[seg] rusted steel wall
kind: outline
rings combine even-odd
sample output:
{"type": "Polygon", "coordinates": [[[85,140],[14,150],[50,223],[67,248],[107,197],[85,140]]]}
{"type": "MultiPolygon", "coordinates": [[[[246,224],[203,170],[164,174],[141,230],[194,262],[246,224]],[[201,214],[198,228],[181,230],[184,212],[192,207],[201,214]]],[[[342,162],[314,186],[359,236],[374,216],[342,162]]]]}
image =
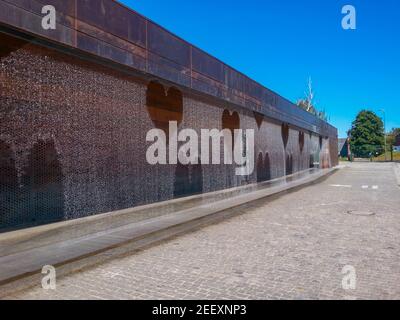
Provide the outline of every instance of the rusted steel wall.
{"type": "Polygon", "coordinates": [[[200,193],[205,193],[273,179],[317,166],[327,168],[337,164],[337,135],[335,129],[204,53],[133,12],[113,1],[97,0],[60,1],[0,0],[0,19],[4,24],[0,29],[0,231],[37,225],[113,211],[200,193]],[[146,134],[155,127],[167,131],[169,121],[176,121],[179,129],[191,128],[199,134],[202,129],[253,129],[255,134],[255,170],[248,176],[236,176],[236,164],[150,165],[146,158],[146,150],[152,143],[146,143],[146,134]],[[58,15],[57,31],[46,32],[41,28],[41,8],[44,3],[53,4],[65,14],[58,15]],[[28,32],[43,37],[43,41],[27,36],[28,32]],[[19,38],[14,29],[23,30],[19,38]]]}
{"type": "Polygon", "coordinates": [[[337,129],[298,107],[292,103],[199,49],[195,47],[130,9],[113,0],[0,0],[0,23],[63,45],[104,58],[141,72],[147,73],[208,95],[222,99],[281,121],[327,137],[337,137],[337,129]],[[54,5],[57,11],[57,30],[44,30],[41,26],[41,10],[44,5],[54,5]]]}
{"type": "Polygon", "coordinates": [[[121,72],[59,51],[34,44],[0,32],[0,231],[82,217],[200,193],[205,193],[273,179],[316,166],[331,167],[337,157],[337,141],[333,138],[326,138],[277,121],[231,103],[218,103],[219,99],[203,99],[198,95],[121,72]],[[254,129],[255,143],[254,172],[248,176],[236,176],[236,164],[223,164],[224,153],[220,165],[203,164],[183,165],[150,165],[146,158],[146,151],[153,143],[145,141],[147,133],[156,127],[167,131],[169,121],[176,121],[180,130],[187,128],[194,130],[200,135],[202,129],[254,129]]]}

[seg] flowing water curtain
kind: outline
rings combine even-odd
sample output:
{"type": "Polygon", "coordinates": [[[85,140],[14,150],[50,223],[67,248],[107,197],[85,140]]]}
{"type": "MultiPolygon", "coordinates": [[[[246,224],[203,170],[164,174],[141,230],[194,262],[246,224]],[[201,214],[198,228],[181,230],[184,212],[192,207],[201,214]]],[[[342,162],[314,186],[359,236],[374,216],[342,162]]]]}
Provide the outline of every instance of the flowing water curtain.
{"type": "Polygon", "coordinates": [[[64,219],[64,198],[63,175],[60,160],[53,140],[39,140],[34,145],[28,157],[28,162],[27,167],[23,170],[24,174],[22,178],[24,195],[25,195],[26,206],[28,209],[28,213],[26,217],[26,222],[32,224],[41,224],[56,221],[60,221],[64,219]]]}
{"type": "Polygon", "coordinates": [[[0,140],[0,230],[17,225],[22,223],[21,212],[21,200],[20,198],[21,194],[19,189],[18,174],[15,163],[15,156],[10,144],[0,140]]]}

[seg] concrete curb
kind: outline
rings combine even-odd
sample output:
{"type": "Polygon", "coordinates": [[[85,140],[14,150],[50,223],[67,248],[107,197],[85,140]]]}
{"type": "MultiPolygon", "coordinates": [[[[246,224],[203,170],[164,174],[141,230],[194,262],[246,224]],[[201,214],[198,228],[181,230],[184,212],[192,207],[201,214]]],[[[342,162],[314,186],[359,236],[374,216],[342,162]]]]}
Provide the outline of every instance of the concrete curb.
{"type": "Polygon", "coordinates": [[[203,204],[177,212],[139,222],[132,223],[119,227],[78,238],[74,238],[57,243],[42,246],[0,257],[0,298],[8,296],[17,290],[22,290],[40,284],[41,274],[41,268],[45,265],[52,265],[57,268],[57,278],[76,272],[124,255],[166,239],[194,230],[208,224],[217,222],[242,213],[239,208],[247,203],[268,197],[278,196],[318,182],[336,172],[339,168],[322,170],[305,178],[303,178],[280,185],[240,194],[233,197],[211,203],[203,204]]]}

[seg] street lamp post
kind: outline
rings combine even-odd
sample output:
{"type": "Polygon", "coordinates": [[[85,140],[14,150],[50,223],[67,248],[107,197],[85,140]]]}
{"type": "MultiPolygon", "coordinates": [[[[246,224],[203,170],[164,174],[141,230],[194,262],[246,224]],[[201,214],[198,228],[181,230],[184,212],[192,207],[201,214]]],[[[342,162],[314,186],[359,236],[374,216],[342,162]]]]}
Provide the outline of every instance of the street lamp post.
{"type": "Polygon", "coordinates": [[[384,140],[385,148],[384,146],[385,157],[385,161],[387,161],[387,144],[386,127],[386,114],[384,109],[380,109],[380,110],[383,114],[384,118],[384,140]]]}

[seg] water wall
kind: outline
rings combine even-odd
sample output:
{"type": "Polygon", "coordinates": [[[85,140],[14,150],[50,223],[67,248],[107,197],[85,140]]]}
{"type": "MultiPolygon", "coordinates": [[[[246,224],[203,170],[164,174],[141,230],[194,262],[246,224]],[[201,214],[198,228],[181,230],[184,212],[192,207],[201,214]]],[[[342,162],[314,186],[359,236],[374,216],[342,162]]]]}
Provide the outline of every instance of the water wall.
{"type": "Polygon", "coordinates": [[[0,72],[0,231],[26,227],[88,216],[196,194],[205,193],[274,179],[316,166],[326,168],[337,165],[337,133],[336,129],[300,109],[283,98],[190,45],[187,62],[184,53],[188,44],[114,1],[80,1],[81,19],[75,1],[46,1],[60,7],[62,13],[57,17],[59,30],[49,34],[34,26],[41,1],[0,1],[0,72]],[[145,140],[150,129],[159,128],[168,133],[168,123],[175,120],[179,130],[190,127],[200,135],[201,129],[252,129],[255,133],[255,170],[248,177],[235,174],[236,164],[223,164],[224,152],[221,153],[221,164],[180,164],[150,165],[146,158],[146,152],[151,144],[145,140]],[[101,15],[114,11],[123,18],[117,20],[102,20],[101,15]],[[106,13],[99,12],[93,19],[85,10],[96,12],[102,3],[107,7],[106,13]],[[102,48],[101,44],[125,50],[126,55],[102,48]],[[142,49],[143,60],[132,58],[142,49]],[[126,23],[129,32],[124,37],[122,24],[126,23]],[[182,67],[174,59],[189,67],[182,67]],[[147,28],[141,27],[142,20],[147,28]]]}

